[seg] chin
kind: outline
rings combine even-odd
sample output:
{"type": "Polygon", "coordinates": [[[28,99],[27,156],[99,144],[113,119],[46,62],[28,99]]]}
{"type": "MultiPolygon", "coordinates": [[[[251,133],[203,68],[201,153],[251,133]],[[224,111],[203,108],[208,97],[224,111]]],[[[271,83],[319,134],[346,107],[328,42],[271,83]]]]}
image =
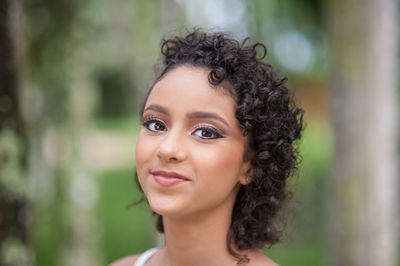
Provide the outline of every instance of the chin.
{"type": "Polygon", "coordinates": [[[148,199],[149,204],[152,210],[156,213],[165,216],[176,216],[181,215],[186,208],[181,204],[177,204],[177,202],[171,202],[171,200],[164,199],[160,198],[161,199],[156,199],[152,198],[154,199],[148,199]]]}

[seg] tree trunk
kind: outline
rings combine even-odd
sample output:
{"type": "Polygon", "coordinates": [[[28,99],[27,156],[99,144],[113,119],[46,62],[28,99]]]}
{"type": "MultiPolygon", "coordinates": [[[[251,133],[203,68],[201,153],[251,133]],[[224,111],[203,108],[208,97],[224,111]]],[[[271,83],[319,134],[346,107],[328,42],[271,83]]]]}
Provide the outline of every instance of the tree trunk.
{"type": "Polygon", "coordinates": [[[25,42],[22,25],[24,20],[22,4],[20,0],[5,0],[0,3],[0,57],[1,61],[0,68],[0,265],[30,265],[32,260],[27,231],[27,180],[25,179],[26,167],[26,159],[27,141],[25,129],[21,114],[20,101],[20,93],[23,80],[23,71],[25,62],[24,58],[25,52],[25,42]]]}
{"type": "Polygon", "coordinates": [[[397,261],[398,213],[398,192],[399,188],[397,166],[397,103],[397,41],[397,0],[330,0],[328,5],[329,29],[332,47],[332,66],[331,85],[333,97],[334,129],[336,146],[333,178],[330,187],[332,193],[329,197],[330,232],[332,248],[331,265],[361,266],[376,265],[395,266],[397,261]]]}

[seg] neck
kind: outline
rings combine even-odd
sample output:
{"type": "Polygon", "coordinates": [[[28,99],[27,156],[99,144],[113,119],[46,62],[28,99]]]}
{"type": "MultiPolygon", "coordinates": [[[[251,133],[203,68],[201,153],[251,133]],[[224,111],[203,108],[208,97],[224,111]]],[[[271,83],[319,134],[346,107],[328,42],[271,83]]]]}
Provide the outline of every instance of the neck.
{"type": "Polygon", "coordinates": [[[166,217],[163,218],[165,234],[165,248],[163,261],[170,265],[178,266],[185,265],[235,265],[235,261],[228,251],[226,238],[230,226],[231,218],[231,212],[232,208],[223,208],[210,212],[206,214],[200,214],[189,219],[181,219],[166,217]]]}

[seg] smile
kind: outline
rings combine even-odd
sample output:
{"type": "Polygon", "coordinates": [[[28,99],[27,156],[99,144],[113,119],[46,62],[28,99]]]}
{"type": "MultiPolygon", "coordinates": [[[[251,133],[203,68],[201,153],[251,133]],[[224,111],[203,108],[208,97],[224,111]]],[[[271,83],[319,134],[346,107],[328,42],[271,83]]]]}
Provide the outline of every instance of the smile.
{"type": "Polygon", "coordinates": [[[162,186],[169,187],[188,181],[189,181],[189,179],[185,177],[174,172],[158,171],[152,171],[151,173],[155,181],[162,186]]]}

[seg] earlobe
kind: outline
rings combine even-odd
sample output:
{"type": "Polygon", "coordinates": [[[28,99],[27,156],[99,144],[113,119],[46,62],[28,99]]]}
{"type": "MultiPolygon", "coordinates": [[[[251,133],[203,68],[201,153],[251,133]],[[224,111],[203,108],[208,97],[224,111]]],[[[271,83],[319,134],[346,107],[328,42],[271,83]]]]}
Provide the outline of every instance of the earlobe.
{"type": "Polygon", "coordinates": [[[251,181],[252,181],[250,176],[246,175],[242,176],[239,180],[239,182],[243,185],[247,185],[251,183],[251,181]]]}
{"type": "Polygon", "coordinates": [[[251,183],[252,179],[250,175],[249,174],[250,165],[250,161],[248,161],[243,165],[242,169],[242,173],[240,178],[239,181],[242,185],[247,185],[251,183]]]}

